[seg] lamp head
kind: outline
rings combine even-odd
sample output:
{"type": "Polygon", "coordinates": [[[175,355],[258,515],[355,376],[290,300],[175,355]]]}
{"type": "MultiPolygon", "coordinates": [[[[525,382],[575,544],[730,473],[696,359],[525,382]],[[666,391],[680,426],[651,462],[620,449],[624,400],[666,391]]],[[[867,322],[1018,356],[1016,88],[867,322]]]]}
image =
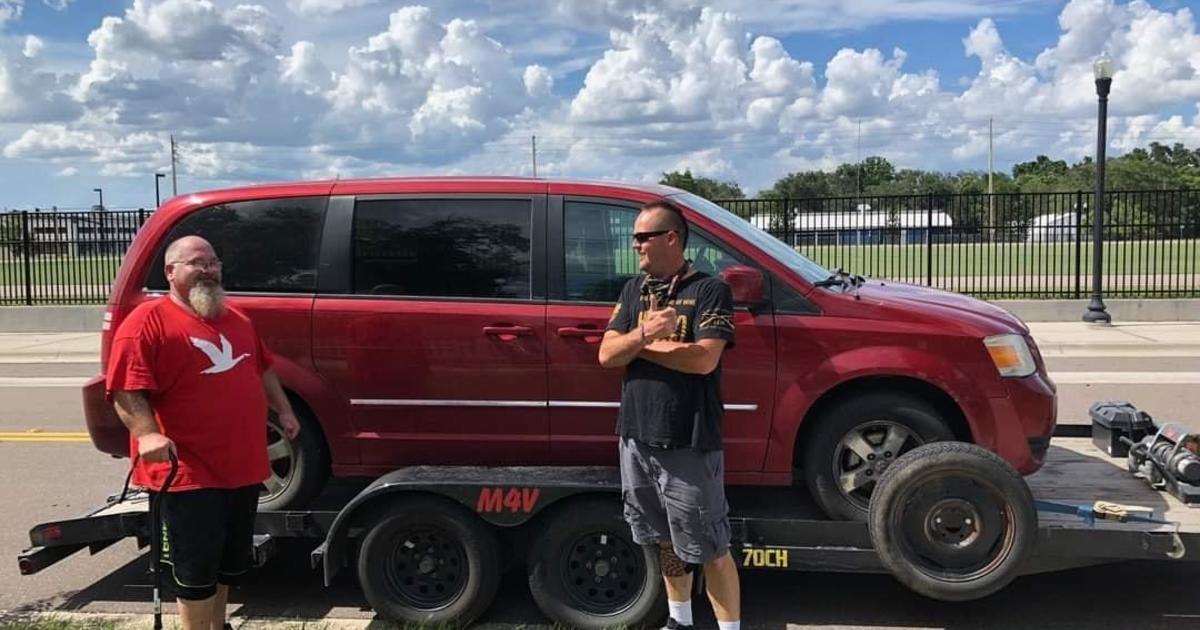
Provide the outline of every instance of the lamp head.
{"type": "Polygon", "coordinates": [[[1093,63],[1094,78],[1097,80],[1112,79],[1113,75],[1113,60],[1109,57],[1107,53],[1102,53],[1093,63]]]}

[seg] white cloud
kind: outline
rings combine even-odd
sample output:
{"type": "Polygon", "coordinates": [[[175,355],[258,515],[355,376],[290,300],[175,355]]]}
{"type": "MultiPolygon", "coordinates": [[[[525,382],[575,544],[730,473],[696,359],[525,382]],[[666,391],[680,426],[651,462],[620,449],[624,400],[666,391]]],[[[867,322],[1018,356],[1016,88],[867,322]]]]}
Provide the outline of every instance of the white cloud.
{"type": "MultiPolygon", "coordinates": [[[[1060,38],[1038,54],[1019,54],[1005,44],[1006,20],[991,19],[1031,4],[1017,0],[864,0],[836,5],[816,0],[750,4],[719,0],[701,6],[698,0],[510,0],[503,13],[464,18],[461,4],[391,9],[359,0],[256,0],[132,0],[126,11],[104,19],[88,37],[91,55],[86,67],[62,65],[60,43],[48,49],[35,37],[9,38],[9,49],[0,49],[0,120],[6,157],[51,163],[48,173],[81,166],[108,175],[138,177],[167,163],[166,136],[176,132],[181,149],[180,175],[210,184],[304,177],[469,172],[530,173],[529,135],[537,135],[539,174],[648,180],[676,167],[740,183],[749,193],[796,168],[829,168],[862,155],[884,155],[900,166],[954,170],[986,166],[988,117],[995,117],[997,163],[1045,153],[1073,160],[1092,152],[1095,101],[1089,64],[1105,42],[1116,63],[1110,127],[1115,151],[1156,141],[1200,142],[1200,52],[1193,11],[1158,9],[1142,1],[1070,0],[1058,15],[1060,38]],[[769,33],[845,28],[912,19],[960,19],[968,15],[979,20],[952,39],[979,70],[965,82],[945,86],[934,68],[914,67],[907,53],[880,38],[876,47],[848,48],[821,59],[802,59],[769,33]],[[562,94],[577,69],[587,73],[578,91],[562,94]],[[322,20],[297,20],[295,13],[324,16],[322,20]]],[[[0,7],[21,7],[24,3],[0,0],[0,7]]]]}
{"type": "Polygon", "coordinates": [[[73,77],[58,75],[42,70],[38,56],[43,47],[40,39],[30,36],[25,39],[22,54],[10,56],[0,51],[0,123],[26,123],[71,120],[77,117],[82,111],[79,105],[64,92],[73,77]]]}
{"type": "MultiPolygon", "coordinates": [[[[883,23],[897,21],[950,20],[979,17],[1009,15],[1038,4],[1040,0],[959,0],[954,2],[922,0],[857,0],[853,2],[830,2],[826,0],[774,0],[770,2],[747,3],[742,0],[597,0],[585,2],[576,0],[555,0],[555,12],[577,27],[631,29],[637,13],[652,13],[665,16],[674,21],[693,21],[702,8],[738,14],[744,22],[763,32],[782,34],[814,31],[857,30],[883,23]]],[[[546,11],[539,3],[534,3],[533,11],[546,11]]]]}
{"type": "Polygon", "coordinates": [[[0,0],[0,28],[3,28],[7,22],[18,20],[22,15],[24,4],[24,0],[0,0]]]}
{"type": "Polygon", "coordinates": [[[328,15],[350,9],[378,3],[380,0],[287,0],[288,7],[300,15],[309,16],[328,15]]]}
{"type": "Polygon", "coordinates": [[[978,23],[963,42],[967,55],[977,57],[985,64],[992,64],[995,58],[1004,52],[1003,43],[993,20],[986,18],[978,23]]]}
{"type": "Polygon", "coordinates": [[[39,38],[33,35],[27,35],[25,39],[22,54],[26,57],[31,59],[37,57],[44,48],[44,42],[39,38]]]}
{"type": "Polygon", "coordinates": [[[292,45],[290,56],[279,56],[282,83],[297,86],[311,94],[327,90],[333,80],[330,72],[317,56],[315,45],[311,42],[301,41],[292,45]]]}
{"type": "Polygon", "coordinates": [[[43,3],[48,6],[57,11],[64,11],[76,0],[43,0],[43,3]]]}
{"type": "Polygon", "coordinates": [[[6,158],[32,158],[51,159],[87,157],[97,155],[97,135],[69,129],[62,125],[40,125],[26,129],[18,139],[5,146],[3,153],[6,158]]]}
{"type": "Polygon", "coordinates": [[[539,65],[530,65],[525,68],[523,76],[523,80],[527,93],[534,98],[540,98],[549,96],[553,87],[553,78],[549,71],[544,67],[539,65]]]}
{"type": "Polygon", "coordinates": [[[480,143],[495,139],[507,131],[518,114],[550,91],[543,69],[525,70],[514,65],[505,46],[483,34],[475,22],[455,19],[444,25],[435,21],[430,10],[424,7],[405,7],[391,14],[387,31],[369,37],[365,45],[350,47],[348,64],[336,74],[333,88],[326,94],[331,108],[328,130],[338,130],[339,142],[349,140],[361,149],[355,152],[362,157],[391,156],[393,160],[413,160],[440,164],[476,149],[480,143]]]}
{"type": "Polygon", "coordinates": [[[71,166],[59,170],[55,174],[55,176],[60,177],[72,177],[78,175],[80,171],[78,168],[71,166]]]}

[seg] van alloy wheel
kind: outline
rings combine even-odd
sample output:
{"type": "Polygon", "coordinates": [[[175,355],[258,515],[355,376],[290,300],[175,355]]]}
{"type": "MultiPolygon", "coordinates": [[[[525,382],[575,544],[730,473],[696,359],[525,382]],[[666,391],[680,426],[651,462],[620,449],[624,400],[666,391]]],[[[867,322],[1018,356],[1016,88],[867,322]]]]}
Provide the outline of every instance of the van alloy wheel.
{"type": "Polygon", "coordinates": [[[281,496],[295,480],[298,460],[296,447],[285,435],[275,415],[271,414],[267,424],[267,447],[270,475],[261,485],[259,499],[260,503],[274,500],[281,496]]]}
{"type": "Polygon", "coordinates": [[[954,434],[941,414],[929,402],[901,393],[885,391],[860,393],[824,408],[820,415],[813,418],[815,429],[803,434],[803,442],[799,443],[806,485],[820,508],[833,520],[867,520],[870,499],[880,478],[905,453],[926,444],[955,438],[954,434]]]}
{"type": "Polygon", "coordinates": [[[832,462],[839,489],[845,498],[865,510],[869,503],[871,494],[882,475],[901,455],[926,443],[922,438],[908,427],[892,421],[880,420],[864,423],[847,432],[837,445],[832,462]]]}

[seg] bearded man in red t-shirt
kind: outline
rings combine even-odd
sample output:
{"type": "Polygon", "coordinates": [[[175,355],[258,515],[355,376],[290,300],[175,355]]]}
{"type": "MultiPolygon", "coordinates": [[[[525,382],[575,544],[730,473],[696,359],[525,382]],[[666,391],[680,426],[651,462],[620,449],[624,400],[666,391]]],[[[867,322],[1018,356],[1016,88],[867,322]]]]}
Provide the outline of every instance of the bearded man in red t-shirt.
{"type": "Polygon", "coordinates": [[[224,627],[228,587],[236,584],[251,566],[253,529],[260,483],[269,476],[266,417],[268,405],[274,410],[287,437],[294,440],[301,428],[276,375],[271,368],[272,360],[248,316],[225,303],[221,282],[221,263],[209,242],[197,236],[187,236],[170,243],[164,260],[170,295],[144,302],[125,319],[115,333],[106,376],[107,391],[121,419],[130,431],[135,483],[154,492],[163,520],[161,564],[155,568],[170,576],[185,630],[217,630],[224,627]],[[178,457],[177,477],[166,493],[159,493],[168,474],[171,453],[178,457]]]}

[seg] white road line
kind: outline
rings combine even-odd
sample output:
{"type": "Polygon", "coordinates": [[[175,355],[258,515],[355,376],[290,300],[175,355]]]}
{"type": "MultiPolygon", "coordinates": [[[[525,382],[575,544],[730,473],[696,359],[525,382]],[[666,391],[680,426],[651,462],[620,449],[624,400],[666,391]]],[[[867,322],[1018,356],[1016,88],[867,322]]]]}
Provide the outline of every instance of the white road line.
{"type": "Polygon", "coordinates": [[[1077,372],[1050,372],[1051,379],[1057,384],[1149,384],[1162,385],[1195,384],[1200,383],[1200,372],[1189,372],[1185,371],[1171,372],[1087,372],[1079,371],[1077,372]]]}
{"type": "Polygon", "coordinates": [[[1043,357],[1047,359],[1090,358],[1103,358],[1110,357],[1116,359],[1141,358],[1200,358],[1200,352],[1194,348],[1161,348],[1149,350],[1142,346],[1125,349],[1115,349],[1111,347],[1099,347],[1095,348],[1079,347],[1073,347],[1068,350],[1060,350],[1040,348],[1043,357]]]}
{"type": "Polygon", "coordinates": [[[86,377],[0,377],[0,388],[51,388],[55,387],[70,388],[79,388],[83,386],[89,378],[86,377]]]}

